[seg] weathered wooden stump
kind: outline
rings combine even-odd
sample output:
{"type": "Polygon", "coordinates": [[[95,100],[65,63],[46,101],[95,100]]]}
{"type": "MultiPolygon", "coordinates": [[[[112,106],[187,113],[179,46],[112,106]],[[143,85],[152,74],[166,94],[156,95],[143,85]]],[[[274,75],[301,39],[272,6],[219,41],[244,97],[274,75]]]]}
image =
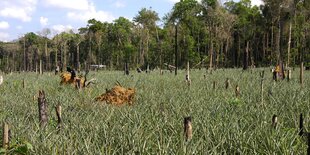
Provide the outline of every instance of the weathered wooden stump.
{"type": "Polygon", "coordinates": [[[38,104],[39,111],[39,115],[40,127],[45,127],[47,125],[48,121],[47,107],[47,103],[45,97],[45,93],[42,89],[42,91],[39,91],[38,104]]]}
{"type": "Polygon", "coordinates": [[[2,137],[3,141],[3,145],[2,145],[4,149],[10,148],[9,147],[9,127],[7,123],[5,121],[3,124],[3,136],[2,137]]]}
{"type": "Polygon", "coordinates": [[[236,97],[239,98],[240,96],[240,87],[237,85],[236,84],[235,93],[236,97]]]}
{"type": "Polygon", "coordinates": [[[56,107],[55,105],[55,109],[57,118],[57,127],[58,129],[61,128],[62,120],[61,116],[62,112],[61,114],[62,108],[60,104],[59,103],[56,107]]]}
{"type": "Polygon", "coordinates": [[[225,87],[227,90],[230,86],[230,80],[227,78],[225,82],[225,87]]]}
{"type": "Polygon", "coordinates": [[[265,102],[264,101],[264,97],[263,95],[264,93],[263,94],[264,90],[264,84],[263,86],[265,72],[263,70],[260,74],[261,80],[261,103],[265,102]]]}
{"type": "Polygon", "coordinates": [[[275,130],[277,127],[278,119],[277,115],[273,115],[272,120],[272,126],[275,130]]]}
{"type": "Polygon", "coordinates": [[[191,117],[185,117],[184,120],[184,133],[186,141],[188,141],[192,139],[192,121],[191,117]]]}

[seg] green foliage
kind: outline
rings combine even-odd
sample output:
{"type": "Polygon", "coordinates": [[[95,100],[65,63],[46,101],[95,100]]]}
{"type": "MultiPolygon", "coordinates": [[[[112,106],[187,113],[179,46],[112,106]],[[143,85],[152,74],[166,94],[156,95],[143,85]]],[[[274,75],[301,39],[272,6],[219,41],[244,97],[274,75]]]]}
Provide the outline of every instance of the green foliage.
{"type": "Polygon", "coordinates": [[[12,147],[11,147],[7,150],[3,148],[0,149],[0,154],[11,154],[26,155],[33,153],[34,149],[32,145],[33,144],[29,144],[31,143],[24,141],[26,142],[24,142],[17,144],[12,144],[12,147]]]}
{"type": "Polygon", "coordinates": [[[232,105],[237,105],[237,106],[242,104],[242,100],[241,100],[238,98],[232,98],[228,100],[228,103],[232,105]]]}
{"type": "Polygon", "coordinates": [[[272,74],[267,74],[269,70],[265,68],[264,95],[264,103],[261,103],[260,84],[260,78],[259,73],[264,69],[258,68],[249,72],[238,69],[218,69],[211,74],[206,74],[205,70],[191,70],[190,76],[193,83],[188,87],[184,81],[186,71],[180,70],[177,76],[164,69],[164,75],[159,75],[159,70],[146,74],[140,74],[130,71],[133,76],[122,76],[123,72],[114,71],[90,72],[87,77],[97,79],[96,84],[80,91],[70,86],[59,86],[59,76],[46,74],[39,76],[33,73],[16,73],[5,75],[5,81],[0,87],[1,94],[0,99],[0,119],[9,122],[12,133],[13,150],[26,154],[133,154],[137,153],[144,154],[268,154],[304,154],[308,148],[306,142],[298,136],[298,126],[299,114],[303,113],[305,117],[305,127],[308,132],[310,100],[309,82],[310,72],[305,72],[304,89],[300,88],[299,79],[299,69],[292,70],[292,78],[290,82],[284,81],[272,82],[272,74]],[[94,101],[94,98],[100,95],[113,86],[117,80],[125,87],[133,87],[137,90],[136,99],[133,106],[116,106],[94,101]],[[49,125],[44,129],[39,128],[37,98],[38,90],[45,90],[48,107],[49,125]],[[192,116],[193,138],[190,142],[185,143],[183,135],[183,119],[187,116],[192,116]],[[56,117],[54,108],[59,102],[62,106],[63,126],[60,130],[56,129],[56,117]],[[240,98],[236,100],[233,86],[226,90],[224,83],[227,77],[231,80],[231,86],[239,85],[241,92],[240,98]],[[278,126],[275,131],[271,126],[271,119],[274,114],[278,114],[278,126]],[[212,88],[213,81],[217,82],[216,90],[212,88]],[[25,88],[22,88],[22,79],[25,79],[25,88]]]}
{"type": "Polygon", "coordinates": [[[29,32],[17,40],[9,43],[1,43],[0,52],[0,70],[19,70],[23,69],[34,71],[39,61],[43,59],[44,70],[50,70],[58,64],[66,64],[75,67],[79,61],[83,69],[86,65],[95,63],[107,65],[109,68],[122,69],[124,61],[128,60],[130,67],[150,65],[151,68],[174,62],[176,58],[174,54],[175,36],[177,36],[178,44],[178,67],[183,69],[187,61],[198,63],[204,57],[212,57],[212,64],[210,59],[201,65],[207,68],[207,64],[216,67],[240,67],[242,62],[248,60],[260,66],[266,66],[281,61],[285,63],[289,60],[291,66],[298,65],[302,61],[307,61],[310,42],[310,18],[309,3],[303,0],[264,0],[264,5],[258,6],[252,6],[250,0],[242,0],[237,2],[229,1],[222,5],[216,0],[182,0],[174,4],[170,12],[161,20],[157,12],[151,8],[141,8],[132,20],[121,17],[109,23],[93,19],[88,20],[85,27],[81,27],[76,35],[72,31],[60,33],[49,38],[50,30],[44,29],[37,33],[29,32]],[[164,21],[161,26],[159,21],[164,21]],[[178,34],[174,34],[178,28],[178,34]],[[289,27],[292,23],[291,32],[289,27]],[[291,49],[289,53],[288,46],[291,49]]]}

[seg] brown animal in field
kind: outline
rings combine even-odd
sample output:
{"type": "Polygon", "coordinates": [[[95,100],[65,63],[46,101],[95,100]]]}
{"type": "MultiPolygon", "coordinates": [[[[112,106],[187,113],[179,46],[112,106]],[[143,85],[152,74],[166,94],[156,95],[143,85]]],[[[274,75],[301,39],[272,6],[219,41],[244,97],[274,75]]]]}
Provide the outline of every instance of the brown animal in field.
{"type": "Polygon", "coordinates": [[[117,85],[112,88],[113,89],[108,90],[107,89],[105,94],[103,94],[95,99],[97,101],[104,101],[109,104],[120,105],[127,103],[130,105],[134,104],[132,103],[134,99],[135,93],[136,92],[135,89],[131,88],[129,88],[127,89],[119,85],[117,85]]]}

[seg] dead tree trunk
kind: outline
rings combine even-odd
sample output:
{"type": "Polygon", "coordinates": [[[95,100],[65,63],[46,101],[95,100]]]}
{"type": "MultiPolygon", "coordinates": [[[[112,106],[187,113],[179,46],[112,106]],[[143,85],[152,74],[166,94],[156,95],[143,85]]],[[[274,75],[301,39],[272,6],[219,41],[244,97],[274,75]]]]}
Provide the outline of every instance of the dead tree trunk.
{"type": "Polygon", "coordinates": [[[247,41],[246,44],[246,48],[244,53],[243,64],[243,70],[247,70],[248,68],[248,64],[249,50],[249,41],[247,41]]]}
{"type": "Polygon", "coordinates": [[[62,118],[61,119],[61,114],[62,108],[60,104],[58,104],[55,108],[57,119],[57,128],[61,128],[62,118]]]}
{"type": "Polygon", "coordinates": [[[39,91],[38,103],[39,113],[39,117],[40,127],[44,127],[46,126],[48,121],[47,108],[47,103],[45,97],[45,93],[42,89],[42,91],[39,91]]]}
{"type": "Polygon", "coordinates": [[[184,120],[184,134],[187,142],[188,141],[192,139],[192,126],[191,117],[185,117],[184,120]]]}
{"type": "Polygon", "coordinates": [[[264,95],[263,91],[264,93],[264,88],[263,84],[264,78],[264,73],[266,72],[262,71],[260,74],[261,78],[261,102],[263,103],[264,102],[264,98],[263,93],[264,95]]]}
{"type": "Polygon", "coordinates": [[[3,124],[3,138],[2,136],[3,140],[3,148],[5,149],[9,148],[9,127],[7,123],[5,121],[3,124]]]}
{"type": "Polygon", "coordinates": [[[290,55],[291,41],[291,34],[292,28],[292,24],[290,21],[289,34],[288,47],[287,60],[286,67],[288,68],[289,67],[290,59],[290,55]]]}
{"type": "Polygon", "coordinates": [[[177,39],[178,31],[178,25],[175,25],[175,68],[176,66],[175,71],[175,75],[177,75],[178,63],[178,37],[177,39]]]}

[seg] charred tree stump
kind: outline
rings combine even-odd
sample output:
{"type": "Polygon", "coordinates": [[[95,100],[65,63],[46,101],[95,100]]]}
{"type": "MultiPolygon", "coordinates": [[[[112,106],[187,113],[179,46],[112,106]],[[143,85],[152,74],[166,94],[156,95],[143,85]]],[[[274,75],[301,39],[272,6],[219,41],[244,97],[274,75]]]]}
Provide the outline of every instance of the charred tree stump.
{"type": "Polygon", "coordinates": [[[124,70],[125,75],[129,75],[128,63],[126,61],[125,65],[124,70]]]}
{"type": "Polygon", "coordinates": [[[188,141],[192,139],[192,122],[191,117],[185,117],[184,120],[184,133],[186,141],[188,141]]]}
{"type": "Polygon", "coordinates": [[[225,87],[227,90],[230,86],[230,80],[227,78],[225,82],[225,87]]]}
{"type": "Polygon", "coordinates": [[[291,77],[291,70],[289,68],[287,71],[287,81],[290,81],[291,77]]]}
{"type": "Polygon", "coordinates": [[[42,89],[42,91],[39,91],[38,103],[39,113],[39,117],[40,127],[45,127],[47,124],[48,120],[47,107],[47,103],[45,97],[45,93],[42,89]]]}
{"type": "Polygon", "coordinates": [[[57,129],[60,129],[61,128],[62,120],[61,116],[62,112],[61,114],[62,108],[60,104],[59,103],[56,107],[55,105],[55,109],[57,118],[57,129]]]}
{"type": "Polygon", "coordinates": [[[42,75],[43,73],[43,69],[42,60],[40,60],[39,63],[39,74],[42,75]]]}
{"type": "Polygon", "coordinates": [[[240,96],[240,87],[237,85],[236,84],[235,93],[236,97],[239,98],[240,96]]]}
{"type": "Polygon", "coordinates": [[[9,127],[7,123],[5,121],[3,124],[3,138],[2,136],[3,141],[3,145],[2,145],[4,149],[8,149],[9,147],[9,127]]]}
{"type": "Polygon", "coordinates": [[[264,80],[264,76],[265,72],[263,70],[260,74],[261,80],[261,101],[263,104],[264,100],[264,95],[263,97],[264,88],[263,84],[264,80]]]}
{"type": "Polygon", "coordinates": [[[277,115],[273,115],[272,120],[272,126],[275,130],[277,127],[278,119],[277,115]]]}
{"type": "Polygon", "coordinates": [[[190,70],[189,66],[189,62],[187,62],[187,68],[186,81],[187,85],[190,86],[191,84],[191,82],[189,70],[190,70]]]}
{"type": "Polygon", "coordinates": [[[23,89],[24,89],[26,85],[25,84],[25,79],[23,79],[22,84],[23,89]]]}

